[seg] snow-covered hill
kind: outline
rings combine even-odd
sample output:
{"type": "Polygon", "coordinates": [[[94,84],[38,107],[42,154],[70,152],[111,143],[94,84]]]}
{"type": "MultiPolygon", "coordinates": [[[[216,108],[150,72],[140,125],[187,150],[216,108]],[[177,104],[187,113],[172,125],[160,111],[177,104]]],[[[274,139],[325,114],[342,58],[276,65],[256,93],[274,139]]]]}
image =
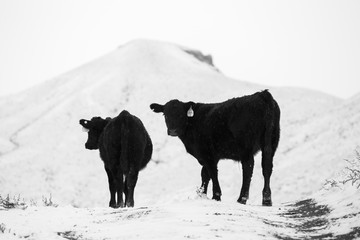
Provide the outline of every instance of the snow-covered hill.
{"type": "MultiPolygon", "coordinates": [[[[350,157],[359,143],[360,135],[360,100],[359,95],[347,100],[338,99],[320,92],[295,88],[277,88],[259,85],[226,77],[214,67],[188,53],[188,48],[168,43],[146,40],[135,40],[96,60],[19,94],[0,98],[0,195],[4,197],[8,194],[38,201],[44,196],[51,194],[53,200],[61,206],[70,205],[74,207],[106,207],[108,203],[108,189],[106,175],[97,151],[88,151],[83,147],[87,137],[81,130],[77,120],[94,116],[115,117],[121,110],[126,109],[141,118],[154,143],[153,159],[145,170],[141,171],[135,194],[135,205],[140,208],[155,208],[160,205],[175,207],[183,204],[188,205],[200,184],[200,166],[194,158],[187,154],[179,139],[168,137],[163,118],[149,109],[149,105],[154,102],[165,102],[171,99],[191,100],[197,102],[217,102],[269,88],[280,105],[281,111],[281,136],[279,148],[275,156],[274,169],[271,183],[274,206],[282,207],[283,203],[309,198],[321,189],[326,179],[333,177],[344,167],[344,159],[350,157]]],[[[219,179],[223,192],[222,203],[206,203],[212,208],[235,207],[235,211],[248,208],[234,205],[240,192],[241,182],[241,165],[230,161],[222,161],[219,165],[219,179]]],[[[254,206],[260,205],[263,182],[261,171],[260,156],[257,156],[248,205],[254,206]]],[[[200,204],[198,199],[193,201],[196,206],[200,204]]],[[[106,214],[111,214],[110,210],[104,210],[106,214]]]]}

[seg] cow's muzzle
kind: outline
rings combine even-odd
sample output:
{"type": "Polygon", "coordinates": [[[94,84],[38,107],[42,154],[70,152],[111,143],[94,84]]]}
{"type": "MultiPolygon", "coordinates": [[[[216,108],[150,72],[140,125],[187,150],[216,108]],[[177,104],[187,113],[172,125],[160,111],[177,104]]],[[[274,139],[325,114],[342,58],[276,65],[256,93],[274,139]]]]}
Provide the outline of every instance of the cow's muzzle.
{"type": "Polygon", "coordinates": [[[85,148],[89,150],[94,150],[99,149],[97,147],[92,145],[87,142],[86,144],[85,142],[85,148]]]}
{"type": "Polygon", "coordinates": [[[168,135],[170,136],[174,136],[174,137],[178,136],[178,134],[176,130],[177,129],[168,129],[168,135]]]}

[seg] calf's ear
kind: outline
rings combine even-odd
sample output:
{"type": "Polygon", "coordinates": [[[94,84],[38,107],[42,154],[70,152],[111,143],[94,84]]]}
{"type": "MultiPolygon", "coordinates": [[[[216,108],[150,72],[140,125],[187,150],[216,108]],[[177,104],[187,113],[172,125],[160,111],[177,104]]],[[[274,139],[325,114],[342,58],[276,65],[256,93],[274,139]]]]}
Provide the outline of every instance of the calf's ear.
{"type": "Polygon", "coordinates": [[[150,110],[151,109],[156,113],[163,112],[164,108],[164,106],[160,104],[154,103],[153,102],[150,106],[150,110]]]}
{"type": "Polygon", "coordinates": [[[84,119],[81,119],[79,122],[80,125],[82,125],[82,130],[85,132],[89,132],[89,126],[88,125],[89,121],[84,119]]]}
{"type": "Polygon", "coordinates": [[[89,127],[89,123],[90,121],[89,120],[81,119],[79,122],[79,124],[83,126],[84,128],[88,128],[89,127]]]}

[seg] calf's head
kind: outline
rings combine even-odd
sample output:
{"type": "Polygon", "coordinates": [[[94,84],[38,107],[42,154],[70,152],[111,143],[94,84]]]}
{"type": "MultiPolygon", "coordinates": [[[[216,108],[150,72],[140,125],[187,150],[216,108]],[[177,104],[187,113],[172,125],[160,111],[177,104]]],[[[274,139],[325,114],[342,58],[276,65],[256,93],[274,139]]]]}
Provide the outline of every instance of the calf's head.
{"type": "Polygon", "coordinates": [[[189,102],[185,103],[178,100],[171,100],[164,105],[153,103],[149,106],[154,112],[158,113],[162,112],[164,116],[167,127],[167,131],[168,135],[173,136],[180,136],[185,133],[186,128],[190,118],[194,117],[194,112],[193,108],[195,104],[194,102],[189,102]]]}
{"type": "Polygon", "coordinates": [[[88,133],[88,138],[86,143],[85,144],[85,148],[90,150],[94,150],[99,148],[99,138],[103,130],[107,124],[108,123],[108,119],[105,120],[100,117],[94,117],[90,120],[81,119],[79,122],[81,126],[82,125],[84,131],[88,133]]]}

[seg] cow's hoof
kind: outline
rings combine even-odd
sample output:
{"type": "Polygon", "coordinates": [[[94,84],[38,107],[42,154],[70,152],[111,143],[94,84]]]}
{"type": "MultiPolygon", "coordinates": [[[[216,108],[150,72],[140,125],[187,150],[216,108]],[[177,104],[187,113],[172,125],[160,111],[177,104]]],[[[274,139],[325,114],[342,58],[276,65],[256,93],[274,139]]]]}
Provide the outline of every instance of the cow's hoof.
{"type": "Polygon", "coordinates": [[[126,202],[126,207],[134,207],[134,202],[132,201],[133,202],[128,201],[130,202],[126,202]]]}
{"type": "Polygon", "coordinates": [[[117,204],[114,202],[110,202],[109,205],[109,207],[113,208],[117,208],[117,204]]]}
{"type": "Polygon", "coordinates": [[[213,199],[217,201],[221,201],[221,194],[219,193],[215,193],[212,198],[213,199]]]}
{"type": "Polygon", "coordinates": [[[124,208],[124,206],[125,208],[124,203],[109,203],[109,207],[117,209],[115,208],[124,208]]]}
{"type": "Polygon", "coordinates": [[[236,201],[239,202],[241,204],[242,204],[246,205],[247,199],[246,197],[241,197],[243,198],[240,198],[236,201]]]}
{"type": "Polygon", "coordinates": [[[117,208],[124,208],[125,206],[125,204],[123,203],[119,203],[121,204],[117,204],[116,207],[117,208]]]}
{"type": "Polygon", "coordinates": [[[272,202],[271,199],[264,199],[262,203],[263,206],[272,206],[272,202]]]}

